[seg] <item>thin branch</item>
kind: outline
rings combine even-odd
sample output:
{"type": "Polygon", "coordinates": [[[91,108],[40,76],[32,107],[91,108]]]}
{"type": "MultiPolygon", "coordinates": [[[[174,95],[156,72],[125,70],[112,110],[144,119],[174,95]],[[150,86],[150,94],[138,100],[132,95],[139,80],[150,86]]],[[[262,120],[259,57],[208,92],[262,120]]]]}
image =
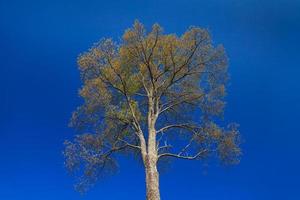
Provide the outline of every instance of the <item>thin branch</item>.
{"type": "Polygon", "coordinates": [[[141,150],[141,147],[136,145],[131,144],[125,140],[118,138],[118,140],[123,142],[130,147],[133,148],[141,150]]]}
{"type": "Polygon", "coordinates": [[[171,148],[173,146],[171,145],[165,145],[160,147],[157,149],[158,153],[161,149],[167,148],[171,148]]]}
{"type": "Polygon", "coordinates": [[[177,106],[181,104],[186,103],[189,101],[195,100],[199,99],[204,96],[204,94],[200,94],[202,95],[199,95],[189,99],[187,98],[188,99],[184,99],[180,101],[175,102],[171,104],[163,109],[161,109],[159,114],[160,114],[169,110],[169,109],[175,107],[173,106],[177,106]]]}
{"type": "Polygon", "coordinates": [[[178,155],[182,155],[182,153],[184,153],[191,145],[194,139],[194,138],[193,136],[190,140],[190,142],[180,151],[178,155]]]}
{"type": "Polygon", "coordinates": [[[156,132],[158,134],[162,132],[169,130],[167,129],[175,128],[179,128],[190,129],[196,127],[194,126],[193,126],[189,123],[185,123],[181,124],[174,124],[168,125],[160,129],[156,132]]]}
{"type": "Polygon", "coordinates": [[[198,152],[198,153],[193,156],[183,156],[178,154],[168,153],[164,153],[159,155],[158,158],[159,159],[163,157],[171,157],[183,159],[190,160],[194,160],[206,154],[208,151],[209,150],[205,149],[198,152]]]}

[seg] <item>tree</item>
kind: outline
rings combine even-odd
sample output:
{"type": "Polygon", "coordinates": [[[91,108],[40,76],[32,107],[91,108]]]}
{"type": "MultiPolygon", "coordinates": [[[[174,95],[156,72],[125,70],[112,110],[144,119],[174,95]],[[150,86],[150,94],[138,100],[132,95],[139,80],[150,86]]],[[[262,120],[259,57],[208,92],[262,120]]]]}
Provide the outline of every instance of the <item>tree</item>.
{"type": "Polygon", "coordinates": [[[117,167],[118,153],[124,153],[141,158],[145,171],[146,180],[147,200],[160,200],[158,164],[171,159],[200,160],[211,156],[218,157],[223,162],[229,164],[238,162],[241,152],[239,146],[239,134],[236,124],[230,124],[226,129],[219,126],[217,122],[222,123],[219,119],[223,115],[225,87],[228,78],[226,54],[222,46],[213,46],[210,36],[207,30],[195,27],[189,28],[180,38],[174,34],[163,34],[162,28],[158,24],[153,25],[152,30],[147,32],[142,24],[136,21],[133,26],[125,32],[121,41],[117,44],[111,39],[103,39],[86,52],[79,56],[78,63],[83,84],[79,95],[84,98],[84,103],[72,114],[71,126],[76,128],[81,134],[77,135],[73,141],[66,141],[64,154],[66,159],[66,165],[69,170],[79,174],[77,189],[84,190],[88,188],[104,175],[112,173],[117,167]]]}

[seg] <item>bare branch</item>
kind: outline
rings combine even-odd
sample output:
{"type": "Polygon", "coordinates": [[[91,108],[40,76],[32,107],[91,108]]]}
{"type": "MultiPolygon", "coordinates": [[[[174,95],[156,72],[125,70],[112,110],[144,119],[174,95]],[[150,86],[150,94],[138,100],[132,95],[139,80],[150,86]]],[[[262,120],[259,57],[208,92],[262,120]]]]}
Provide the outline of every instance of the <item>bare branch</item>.
{"type": "Polygon", "coordinates": [[[161,109],[159,114],[163,114],[161,113],[168,111],[169,109],[184,103],[188,103],[188,101],[191,101],[199,99],[203,97],[205,95],[203,94],[190,98],[182,99],[183,100],[176,101],[172,103],[166,107],[162,109],[161,109]]]}
{"type": "Polygon", "coordinates": [[[158,159],[160,159],[164,157],[171,157],[183,159],[188,160],[194,160],[200,157],[205,155],[208,151],[209,150],[205,149],[198,152],[198,153],[193,156],[183,156],[179,154],[167,153],[160,154],[158,157],[158,159]]]}
{"type": "Polygon", "coordinates": [[[140,150],[141,150],[141,147],[136,145],[131,144],[125,140],[118,138],[118,140],[123,142],[128,146],[132,148],[134,148],[140,150]]]}
{"type": "Polygon", "coordinates": [[[171,148],[173,146],[171,145],[165,145],[160,147],[157,149],[158,153],[161,149],[167,148],[171,148]]]}
{"type": "Polygon", "coordinates": [[[193,125],[189,123],[186,123],[182,124],[174,124],[168,125],[160,129],[156,132],[158,134],[162,132],[166,131],[172,128],[181,128],[190,130],[196,127],[194,126],[196,125],[193,125]]]}

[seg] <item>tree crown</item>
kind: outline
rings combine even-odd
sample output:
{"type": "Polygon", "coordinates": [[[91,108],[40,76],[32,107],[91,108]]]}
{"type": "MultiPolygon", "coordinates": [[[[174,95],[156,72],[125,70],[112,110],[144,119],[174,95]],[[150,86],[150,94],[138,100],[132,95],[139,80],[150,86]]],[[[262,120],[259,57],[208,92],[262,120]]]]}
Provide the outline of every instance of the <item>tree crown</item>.
{"type": "Polygon", "coordinates": [[[131,29],[126,30],[121,41],[117,43],[110,39],[102,39],[86,52],[77,57],[83,85],[79,93],[85,102],[73,114],[70,124],[84,134],[79,135],[72,141],[66,141],[66,148],[64,152],[66,159],[66,166],[73,172],[76,168],[83,172],[79,182],[79,189],[85,188],[95,181],[102,174],[107,174],[117,167],[115,153],[120,152],[127,152],[139,155],[148,152],[150,138],[149,127],[153,127],[155,131],[155,148],[159,161],[169,158],[179,158],[188,160],[201,159],[210,155],[215,155],[225,163],[237,163],[241,152],[239,146],[239,133],[235,124],[231,124],[226,128],[222,128],[217,123],[222,116],[224,107],[225,86],[228,78],[227,65],[227,59],[223,46],[213,46],[208,30],[191,26],[180,38],[174,34],[164,34],[162,29],[158,24],[154,24],[151,31],[147,32],[142,24],[136,21],[131,29]]]}

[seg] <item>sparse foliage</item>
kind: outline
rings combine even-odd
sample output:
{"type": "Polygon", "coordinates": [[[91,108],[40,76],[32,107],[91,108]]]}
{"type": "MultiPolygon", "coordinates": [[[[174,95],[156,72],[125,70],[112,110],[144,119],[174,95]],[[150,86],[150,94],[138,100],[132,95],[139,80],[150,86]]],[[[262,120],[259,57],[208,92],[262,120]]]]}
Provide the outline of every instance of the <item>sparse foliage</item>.
{"type": "Polygon", "coordinates": [[[228,75],[226,55],[223,46],[214,46],[207,30],[195,27],[189,28],[180,38],[174,34],[164,34],[162,29],[158,24],[153,25],[152,30],[147,32],[142,24],[136,21],[133,26],[125,32],[121,41],[117,44],[111,39],[103,39],[86,52],[80,55],[78,60],[83,86],[80,90],[80,95],[84,100],[84,104],[74,112],[70,124],[84,134],[79,135],[72,141],[67,141],[64,153],[66,160],[66,165],[69,170],[82,172],[78,182],[79,189],[86,189],[104,174],[109,174],[117,168],[117,154],[123,152],[140,156],[145,166],[148,200],[160,200],[157,162],[163,162],[165,158],[176,158],[188,160],[199,160],[211,156],[218,156],[222,162],[229,164],[238,162],[241,152],[239,146],[239,134],[236,124],[231,124],[224,128],[220,127],[217,122],[223,114],[226,83],[228,75]]]}

